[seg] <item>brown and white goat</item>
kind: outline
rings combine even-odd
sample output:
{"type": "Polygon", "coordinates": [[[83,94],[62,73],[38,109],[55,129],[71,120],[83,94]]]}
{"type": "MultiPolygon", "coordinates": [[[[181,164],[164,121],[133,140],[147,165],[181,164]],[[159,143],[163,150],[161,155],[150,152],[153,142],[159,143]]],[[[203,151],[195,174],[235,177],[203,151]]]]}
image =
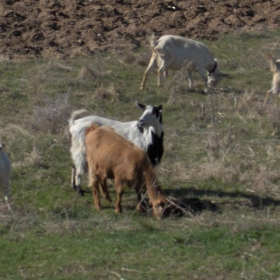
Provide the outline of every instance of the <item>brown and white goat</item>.
{"type": "Polygon", "coordinates": [[[69,120],[69,130],[71,137],[71,147],[70,151],[73,162],[72,175],[72,183],[73,189],[77,191],[82,195],[84,194],[81,185],[82,174],[88,173],[88,167],[86,161],[85,134],[85,130],[93,124],[97,124],[99,126],[106,126],[111,127],[120,135],[132,142],[137,146],[143,149],[147,154],[151,162],[154,167],[160,164],[161,159],[164,152],[163,140],[164,134],[164,130],[162,120],[162,106],[144,105],[136,101],[135,105],[143,111],[142,116],[137,120],[123,122],[102,117],[94,115],[84,116],[85,110],[74,111],[69,120]]]}
{"type": "Polygon", "coordinates": [[[270,65],[270,69],[272,73],[273,76],[271,89],[270,90],[266,92],[266,95],[263,106],[266,106],[267,103],[270,95],[271,93],[277,95],[275,94],[280,94],[280,59],[277,60],[270,55],[268,55],[267,58],[270,65]]]}
{"type": "Polygon", "coordinates": [[[135,189],[137,194],[138,203],[137,210],[141,211],[141,195],[142,191],[146,190],[151,205],[152,205],[154,214],[157,219],[161,219],[166,201],[166,197],[162,192],[154,169],[145,151],[135,145],[131,142],[119,135],[110,128],[106,127],[100,127],[93,125],[86,130],[86,135],[85,139],[86,147],[87,162],[89,170],[89,184],[93,190],[93,197],[95,206],[97,210],[101,209],[98,188],[100,184],[104,193],[109,198],[106,182],[107,178],[115,180],[115,188],[117,195],[115,206],[115,213],[122,213],[121,199],[124,192],[125,185],[135,189]]]}
{"type": "Polygon", "coordinates": [[[8,209],[11,210],[10,201],[10,181],[11,165],[10,160],[4,148],[5,148],[5,144],[4,143],[0,143],[0,185],[3,189],[4,192],[4,196],[7,204],[8,209]]]}

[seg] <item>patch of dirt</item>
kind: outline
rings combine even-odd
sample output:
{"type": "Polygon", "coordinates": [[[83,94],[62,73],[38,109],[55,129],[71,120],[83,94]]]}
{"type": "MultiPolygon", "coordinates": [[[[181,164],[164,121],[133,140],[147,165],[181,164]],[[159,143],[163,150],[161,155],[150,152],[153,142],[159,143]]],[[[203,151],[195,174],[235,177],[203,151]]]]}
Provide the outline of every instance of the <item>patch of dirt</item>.
{"type": "Polygon", "coordinates": [[[78,55],[91,55],[98,51],[115,50],[122,48],[135,49],[144,44],[147,46],[146,35],[153,33],[158,37],[165,34],[174,34],[192,38],[214,40],[224,33],[246,31],[262,31],[274,29],[280,26],[280,0],[211,0],[171,0],[112,0],[108,1],[92,0],[2,0],[0,4],[0,55],[12,58],[21,58],[42,56],[63,57],[78,55]]]}

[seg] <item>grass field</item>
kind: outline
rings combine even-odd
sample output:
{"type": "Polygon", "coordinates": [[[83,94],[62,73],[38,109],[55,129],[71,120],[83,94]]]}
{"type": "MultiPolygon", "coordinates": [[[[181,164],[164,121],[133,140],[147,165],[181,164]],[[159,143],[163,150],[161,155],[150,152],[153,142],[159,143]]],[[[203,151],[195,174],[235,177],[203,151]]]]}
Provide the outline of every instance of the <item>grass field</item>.
{"type": "MultiPolygon", "coordinates": [[[[0,202],[0,279],[218,279],[280,279],[280,98],[272,96],[266,108],[262,107],[266,91],[270,88],[272,76],[265,55],[270,53],[280,58],[280,29],[270,33],[234,34],[223,36],[217,41],[205,42],[218,60],[221,70],[231,76],[220,83],[216,91],[208,95],[203,94],[203,83],[198,74],[194,75],[195,90],[189,91],[183,72],[170,73],[162,88],[156,87],[156,74],[152,73],[147,82],[147,90],[139,91],[142,76],[150,56],[150,49],[146,47],[136,52],[124,52],[116,47],[114,52],[97,54],[89,58],[81,57],[68,58],[64,60],[40,59],[24,61],[13,61],[2,57],[0,65],[0,141],[5,142],[12,164],[11,189],[14,213],[7,212],[2,194],[0,202]],[[67,126],[68,118],[73,110],[83,108],[95,114],[125,121],[138,119],[142,112],[133,105],[136,99],[145,104],[163,105],[164,139],[165,153],[161,164],[157,171],[163,190],[170,198],[180,202],[186,211],[177,216],[175,212],[160,222],[150,215],[141,215],[135,211],[136,196],[131,188],[126,190],[123,201],[124,211],[121,215],[114,214],[113,205],[102,199],[103,210],[98,212],[94,209],[91,191],[87,186],[87,176],[83,178],[84,197],[79,197],[71,188],[71,176],[70,139],[67,126]]],[[[114,189],[110,188],[111,197],[115,200],[114,189]]]]}

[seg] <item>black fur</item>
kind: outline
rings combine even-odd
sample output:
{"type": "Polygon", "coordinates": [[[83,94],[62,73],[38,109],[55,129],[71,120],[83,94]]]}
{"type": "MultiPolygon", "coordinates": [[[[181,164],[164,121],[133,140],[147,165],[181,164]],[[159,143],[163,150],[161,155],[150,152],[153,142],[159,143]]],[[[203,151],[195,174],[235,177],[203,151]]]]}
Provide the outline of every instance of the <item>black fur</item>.
{"type": "Polygon", "coordinates": [[[144,131],[144,128],[142,126],[138,125],[137,126],[137,127],[141,133],[142,135],[144,131]]]}
{"type": "Polygon", "coordinates": [[[157,106],[159,107],[154,107],[153,110],[153,114],[154,114],[158,117],[160,118],[160,122],[162,125],[162,105],[157,106]]]}
{"type": "MultiPolygon", "coordinates": [[[[150,160],[153,166],[155,166],[159,165],[164,152],[163,139],[164,133],[163,131],[160,137],[158,137],[154,132],[150,132],[152,133],[152,144],[149,145],[147,149],[147,153],[150,160]]],[[[160,123],[162,124],[162,105],[157,106],[153,106],[152,113],[153,114],[155,114],[157,118],[159,118],[160,123]]],[[[142,109],[143,110],[145,110],[146,106],[138,103],[139,104],[136,103],[138,107],[142,109]]],[[[141,133],[144,131],[142,127],[138,125],[138,128],[141,133]]]]}
{"type": "Polygon", "coordinates": [[[164,148],[163,143],[164,132],[163,131],[160,137],[159,137],[154,133],[152,131],[152,144],[148,146],[147,153],[153,166],[155,166],[159,165],[164,152],[164,148]]]}
{"type": "Polygon", "coordinates": [[[217,63],[216,60],[213,68],[211,71],[208,71],[208,75],[209,75],[215,72],[215,71],[217,67],[217,63]]]}

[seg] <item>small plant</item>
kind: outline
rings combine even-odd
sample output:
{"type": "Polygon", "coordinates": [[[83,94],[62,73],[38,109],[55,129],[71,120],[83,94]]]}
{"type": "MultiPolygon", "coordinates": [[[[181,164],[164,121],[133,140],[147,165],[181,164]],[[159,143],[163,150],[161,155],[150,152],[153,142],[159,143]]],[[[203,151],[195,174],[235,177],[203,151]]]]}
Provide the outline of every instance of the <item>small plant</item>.
{"type": "Polygon", "coordinates": [[[79,74],[79,78],[82,80],[84,80],[88,78],[92,78],[92,79],[96,77],[96,76],[95,72],[88,66],[86,65],[82,67],[79,74]]]}
{"type": "MultiPolygon", "coordinates": [[[[166,87],[171,87],[171,94],[168,102],[169,104],[173,104],[175,101],[177,94],[182,92],[186,92],[188,88],[188,85],[186,81],[186,73],[189,71],[193,71],[196,67],[196,65],[194,61],[185,61],[181,69],[178,71],[176,73],[172,80],[170,85],[166,87]]],[[[167,72],[166,71],[165,76],[167,76],[167,72]]]]}
{"type": "Polygon", "coordinates": [[[38,106],[33,109],[33,114],[30,119],[30,124],[32,128],[38,131],[54,134],[58,134],[64,131],[67,125],[69,117],[72,111],[72,107],[69,102],[69,94],[68,93],[52,98],[45,96],[43,96],[41,101],[42,105],[38,106]]]}
{"type": "Polygon", "coordinates": [[[102,101],[109,101],[110,103],[115,102],[119,102],[119,93],[117,89],[115,84],[111,84],[108,88],[104,88],[103,86],[100,87],[95,91],[94,98],[99,100],[102,101]]]}

